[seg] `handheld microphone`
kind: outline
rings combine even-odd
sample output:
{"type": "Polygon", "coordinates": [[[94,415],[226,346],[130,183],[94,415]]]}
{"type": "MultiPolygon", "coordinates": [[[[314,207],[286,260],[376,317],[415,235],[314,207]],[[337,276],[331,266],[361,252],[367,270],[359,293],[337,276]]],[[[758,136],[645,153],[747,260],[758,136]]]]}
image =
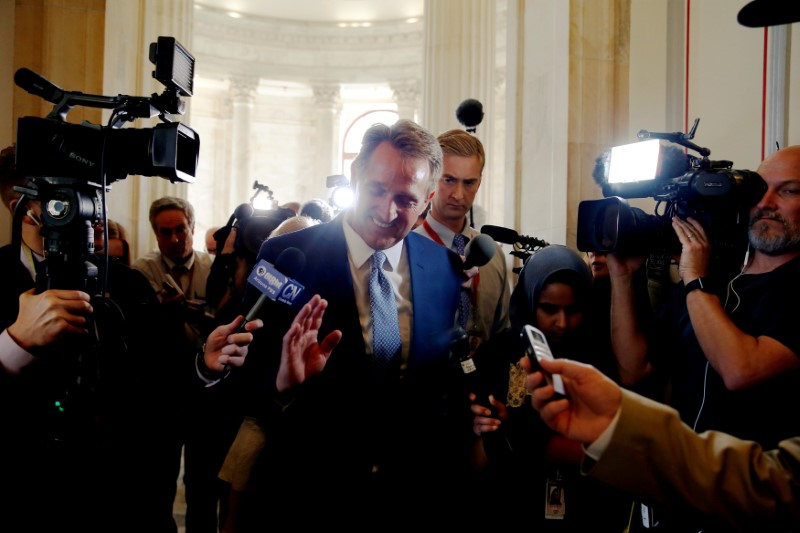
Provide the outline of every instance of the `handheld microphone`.
{"type": "Polygon", "coordinates": [[[17,70],[14,77],[16,85],[34,95],[38,96],[51,103],[59,103],[63,98],[65,93],[62,89],[39,74],[29,69],[23,67],[17,70]]]}
{"type": "Polygon", "coordinates": [[[275,260],[274,266],[263,260],[256,264],[248,278],[248,282],[262,293],[256,302],[246,315],[244,320],[237,330],[237,333],[245,331],[245,325],[256,317],[264,303],[268,300],[280,302],[291,306],[304,289],[303,285],[282,272],[286,272],[295,276],[303,272],[306,260],[305,255],[299,248],[290,247],[283,250],[275,260]]]}
{"type": "Polygon", "coordinates": [[[468,270],[475,266],[482,266],[486,264],[492,259],[496,252],[496,246],[494,241],[490,235],[479,234],[468,242],[465,248],[465,260],[463,264],[463,269],[468,270]]]}

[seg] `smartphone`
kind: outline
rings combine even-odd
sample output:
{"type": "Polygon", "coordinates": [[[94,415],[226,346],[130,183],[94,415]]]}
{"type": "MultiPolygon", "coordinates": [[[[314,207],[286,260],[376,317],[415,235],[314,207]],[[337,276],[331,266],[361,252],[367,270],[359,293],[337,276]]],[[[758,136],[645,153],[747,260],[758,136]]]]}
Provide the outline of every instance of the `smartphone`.
{"type": "Polygon", "coordinates": [[[562,380],[560,374],[552,374],[544,370],[539,363],[540,360],[545,359],[553,360],[554,358],[548,344],[545,336],[539,329],[529,325],[525,325],[522,330],[521,335],[525,341],[526,353],[531,364],[532,369],[538,370],[542,372],[548,384],[552,385],[557,395],[566,396],[566,391],[562,380]]]}

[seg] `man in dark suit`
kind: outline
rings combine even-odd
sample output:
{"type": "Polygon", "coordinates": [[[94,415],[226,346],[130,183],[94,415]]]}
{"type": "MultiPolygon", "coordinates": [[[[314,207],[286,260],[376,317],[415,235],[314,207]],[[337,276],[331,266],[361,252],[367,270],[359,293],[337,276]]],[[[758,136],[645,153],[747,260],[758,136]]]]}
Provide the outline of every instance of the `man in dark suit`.
{"type": "Polygon", "coordinates": [[[360,153],[351,165],[356,204],[330,222],[266,240],[258,257],[274,264],[281,252],[292,247],[305,253],[305,267],[301,273],[287,273],[306,287],[292,307],[273,305],[262,338],[256,337],[246,369],[261,379],[251,405],[266,434],[267,445],[254,475],[254,488],[243,516],[256,531],[276,512],[309,504],[297,494],[313,495],[316,513],[303,519],[352,523],[390,511],[393,520],[418,516],[426,511],[448,512],[442,498],[450,498],[460,483],[469,437],[468,406],[450,358],[450,345],[463,275],[462,260],[453,252],[411,231],[442,169],[442,152],[435,137],[413,122],[402,120],[391,126],[375,125],[366,132],[360,153]],[[373,340],[381,339],[370,313],[378,306],[370,300],[369,280],[373,254],[385,253],[384,273],[391,281],[401,342],[385,373],[376,372],[379,349],[373,349],[373,340]]]}

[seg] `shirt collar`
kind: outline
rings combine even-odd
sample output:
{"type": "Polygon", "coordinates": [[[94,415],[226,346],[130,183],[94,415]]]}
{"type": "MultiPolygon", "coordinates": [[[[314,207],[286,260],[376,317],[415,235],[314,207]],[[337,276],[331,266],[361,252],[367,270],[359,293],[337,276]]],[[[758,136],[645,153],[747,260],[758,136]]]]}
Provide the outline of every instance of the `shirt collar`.
{"type": "MultiPolygon", "coordinates": [[[[165,255],[161,254],[165,264],[166,264],[168,271],[170,271],[176,267],[177,263],[166,257],[165,255]]],[[[192,252],[188,259],[181,265],[187,267],[187,270],[191,270],[194,262],[195,256],[194,252],[192,252]]]]}
{"type": "MultiPolygon", "coordinates": [[[[361,268],[371,257],[376,250],[368,246],[360,235],[351,227],[347,218],[343,219],[343,226],[346,243],[353,261],[357,268],[361,268]]],[[[404,240],[402,240],[390,248],[381,250],[386,256],[388,261],[392,268],[392,271],[397,271],[403,248],[404,240]]]]}

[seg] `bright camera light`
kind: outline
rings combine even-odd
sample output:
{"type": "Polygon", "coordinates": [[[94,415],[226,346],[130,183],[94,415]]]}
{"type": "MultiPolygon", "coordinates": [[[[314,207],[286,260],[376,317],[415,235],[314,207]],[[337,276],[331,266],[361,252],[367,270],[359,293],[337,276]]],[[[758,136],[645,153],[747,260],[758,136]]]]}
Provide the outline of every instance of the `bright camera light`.
{"type": "Polygon", "coordinates": [[[270,210],[276,208],[276,202],[268,196],[264,195],[256,195],[252,200],[252,205],[254,209],[261,210],[270,210]]]}
{"type": "Polygon", "coordinates": [[[611,148],[611,157],[607,182],[612,183],[632,182],[655,179],[658,170],[660,151],[660,142],[658,139],[643,141],[611,148]]]}
{"type": "Polygon", "coordinates": [[[348,186],[338,186],[331,192],[330,202],[335,209],[342,210],[349,208],[353,204],[354,198],[353,190],[348,186]]]}

